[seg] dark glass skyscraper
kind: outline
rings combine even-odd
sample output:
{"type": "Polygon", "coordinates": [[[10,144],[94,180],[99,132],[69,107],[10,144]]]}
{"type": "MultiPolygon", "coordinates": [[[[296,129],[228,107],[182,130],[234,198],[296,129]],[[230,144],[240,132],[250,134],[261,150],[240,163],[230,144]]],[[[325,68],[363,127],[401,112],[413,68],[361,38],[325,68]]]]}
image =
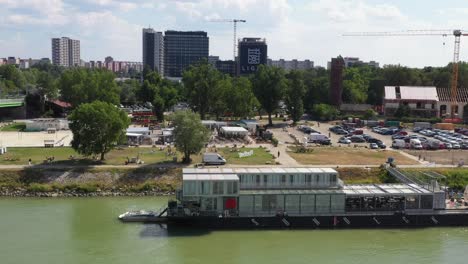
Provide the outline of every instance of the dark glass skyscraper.
{"type": "Polygon", "coordinates": [[[164,65],[163,61],[164,57],[164,42],[162,32],[157,32],[150,28],[144,28],[143,31],[143,66],[149,66],[153,70],[157,70],[162,76],[164,72],[164,65]]]}
{"type": "Polygon", "coordinates": [[[165,76],[172,77],[182,77],[183,71],[187,69],[190,65],[198,62],[203,59],[208,59],[209,49],[209,39],[206,32],[200,31],[165,31],[164,42],[164,70],[165,76]]]}

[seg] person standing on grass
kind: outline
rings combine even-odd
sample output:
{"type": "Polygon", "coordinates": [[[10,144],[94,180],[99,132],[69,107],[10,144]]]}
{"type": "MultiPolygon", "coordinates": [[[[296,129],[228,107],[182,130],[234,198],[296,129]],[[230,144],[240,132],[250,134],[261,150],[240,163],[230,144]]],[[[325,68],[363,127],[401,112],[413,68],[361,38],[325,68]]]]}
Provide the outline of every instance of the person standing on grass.
{"type": "Polygon", "coordinates": [[[31,158],[29,158],[28,163],[30,166],[32,163],[32,162],[31,158]]]}

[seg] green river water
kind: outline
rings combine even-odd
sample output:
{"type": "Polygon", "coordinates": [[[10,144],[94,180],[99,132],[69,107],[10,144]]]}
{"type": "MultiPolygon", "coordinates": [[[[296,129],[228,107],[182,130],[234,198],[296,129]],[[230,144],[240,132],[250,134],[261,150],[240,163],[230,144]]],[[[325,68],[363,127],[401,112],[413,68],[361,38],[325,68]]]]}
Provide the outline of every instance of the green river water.
{"type": "Polygon", "coordinates": [[[117,215],[129,209],[143,208],[157,209],[166,203],[167,198],[151,198],[106,198],[48,199],[4,198],[0,199],[0,263],[4,264],[107,263],[111,264],[130,263],[269,263],[375,263],[379,264],[390,263],[410,264],[417,263],[468,263],[468,228],[389,229],[381,230],[374,229],[354,230],[292,230],[185,232],[170,233],[156,225],[147,225],[135,223],[125,224],[116,220],[117,215]]]}

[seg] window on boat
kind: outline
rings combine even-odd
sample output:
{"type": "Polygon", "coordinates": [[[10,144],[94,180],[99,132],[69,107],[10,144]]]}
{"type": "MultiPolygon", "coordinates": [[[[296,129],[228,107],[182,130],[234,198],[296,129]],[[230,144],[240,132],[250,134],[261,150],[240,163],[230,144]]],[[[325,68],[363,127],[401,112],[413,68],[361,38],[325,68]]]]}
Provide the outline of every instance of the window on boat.
{"type": "Polygon", "coordinates": [[[290,181],[290,185],[293,185],[294,181],[294,175],[290,175],[289,177],[290,181]]]}
{"type": "Polygon", "coordinates": [[[260,180],[261,182],[260,178],[260,175],[256,175],[256,184],[259,185],[260,185],[260,180]]]}
{"type": "Polygon", "coordinates": [[[335,184],[337,180],[337,178],[335,174],[331,174],[330,177],[330,182],[331,184],[335,184]]]}
{"type": "Polygon", "coordinates": [[[281,181],[282,185],[285,185],[286,183],[286,175],[282,175],[281,177],[281,181]]]}
{"type": "Polygon", "coordinates": [[[213,194],[224,194],[224,182],[220,181],[217,181],[213,182],[213,194]]]}
{"type": "Polygon", "coordinates": [[[431,195],[422,195],[421,198],[421,209],[432,209],[433,207],[433,196],[431,195]]]}
{"type": "Polygon", "coordinates": [[[268,180],[268,176],[267,175],[263,175],[263,182],[266,187],[268,180]]]}
{"type": "Polygon", "coordinates": [[[312,181],[312,175],[308,174],[306,176],[306,181],[307,185],[310,185],[312,181]]]}
{"type": "Polygon", "coordinates": [[[197,183],[196,181],[185,181],[183,187],[184,196],[185,195],[196,195],[197,183]]]}
{"type": "Polygon", "coordinates": [[[211,183],[207,181],[201,181],[201,194],[204,195],[208,195],[212,193],[210,193],[211,189],[211,183]]]}
{"type": "Polygon", "coordinates": [[[231,182],[227,182],[227,194],[237,194],[238,187],[238,183],[235,181],[229,181],[231,182]]]}

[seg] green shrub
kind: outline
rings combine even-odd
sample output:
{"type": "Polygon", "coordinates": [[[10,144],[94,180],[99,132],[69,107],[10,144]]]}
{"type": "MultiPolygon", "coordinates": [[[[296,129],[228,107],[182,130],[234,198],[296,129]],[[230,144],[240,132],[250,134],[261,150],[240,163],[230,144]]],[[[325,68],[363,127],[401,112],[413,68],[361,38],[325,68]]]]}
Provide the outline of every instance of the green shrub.
{"type": "Polygon", "coordinates": [[[53,190],[51,186],[46,184],[43,184],[33,183],[27,187],[27,190],[30,192],[51,192],[53,190]]]}
{"type": "Polygon", "coordinates": [[[274,147],[277,147],[279,143],[279,141],[274,137],[272,137],[271,141],[274,147]]]}
{"type": "Polygon", "coordinates": [[[379,173],[378,172],[378,177],[382,183],[398,183],[398,180],[389,173],[385,168],[381,167],[379,173]]]}

